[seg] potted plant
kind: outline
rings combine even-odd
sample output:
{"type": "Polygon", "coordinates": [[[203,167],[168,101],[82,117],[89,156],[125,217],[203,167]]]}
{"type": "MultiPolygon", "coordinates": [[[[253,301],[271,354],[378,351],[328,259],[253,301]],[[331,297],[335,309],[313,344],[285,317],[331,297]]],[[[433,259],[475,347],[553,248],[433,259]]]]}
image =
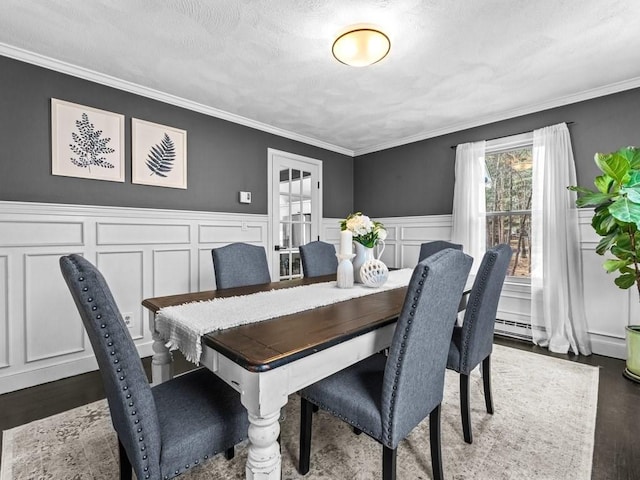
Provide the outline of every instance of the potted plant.
{"type": "MultiPolygon", "coordinates": [[[[597,165],[603,173],[594,179],[595,191],[577,186],[567,187],[580,195],[575,202],[578,207],[594,207],[592,226],[598,235],[602,237],[596,248],[596,253],[603,255],[608,251],[614,258],[607,258],[603,265],[607,273],[619,272],[614,282],[620,289],[627,289],[635,285],[640,296],[640,147],[625,147],[614,152],[605,154],[597,153],[594,158],[597,165]]],[[[640,383],[640,325],[628,325],[626,329],[627,351],[627,358],[624,376],[640,383]]]]}

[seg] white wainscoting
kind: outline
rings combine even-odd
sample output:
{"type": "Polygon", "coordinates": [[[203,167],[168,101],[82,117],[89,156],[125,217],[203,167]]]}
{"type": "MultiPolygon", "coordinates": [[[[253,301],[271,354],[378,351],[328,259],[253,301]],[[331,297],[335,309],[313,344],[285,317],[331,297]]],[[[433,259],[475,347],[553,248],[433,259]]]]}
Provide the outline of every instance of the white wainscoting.
{"type": "Polygon", "coordinates": [[[236,241],[243,241],[266,247],[268,242],[268,220],[266,215],[247,215],[237,214],[12,202],[0,202],[0,394],[96,369],[96,362],[75,306],[61,275],[58,262],[60,256],[72,253],[81,254],[98,266],[108,282],[121,311],[131,317],[131,334],[142,357],[152,354],[147,312],[141,305],[141,299],[162,295],[215,288],[210,249],[236,241]]]}
{"type": "MultiPolygon", "coordinates": [[[[582,209],[579,213],[585,301],[588,329],[594,353],[619,358],[626,358],[625,333],[626,325],[640,323],[640,306],[637,289],[621,290],[614,285],[612,275],[607,275],[602,266],[603,258],[594,252],[599,239],[591,227],[592,210],[582,209]]],[[[375,218],[388,228],[388,236],[382,258],[389,267],[413,267],[418,259],[420,244],[427,241],[440,240],[450,240],[451,224],[451,215],[439,215],[435,216],[375,218]]],[[[507,281],[504,286],[498,310],[498,317],[501,321],[496,326],[496,330],[502,333],[518,336],[525,336],[530,325],[530,288],[528,284],[507,281]]],[[[323,238],[335,244],[339,243],[339,219],[323,219],[323,238]]]]}
{"type": "MultiPolygon", "coordinates": [[[[59,271],[58,257],[72,253],[81,254],[98,266],[110,284],[121,311],[131,317],[131,333],[142,356],[152,355],[151,342],[146,313],[140,303],[143,298],[188,291],[215,289],[210,249],[236,241],[243,241],[268,247],[268,219],[266,215],[256,215],[12,202],[0,202],[0,394],[96,369],[95,359],[70,295],[59,271]]],[[[620,358],[625,358],[624,327],[640,317],[640,308],[636,290],[620,291],[601,267],[602,258],[593,253],[598,240],[590,227],[591,211],[580,212],[581,243],[588,327],[594,352],[620,358]]],[[[450,239],[451,215],[380,218],[389,231],[382,259],[391,267],[413,267],[417,262],[420,244],[426,241],[450,239]]],[[[498,317],[507,323],[530,324],[528,285],[507,283],[503,291],[498,317]]],[[[324,218],[320,238],[337,245],[339,241],[339,218],[324,218]]]]}

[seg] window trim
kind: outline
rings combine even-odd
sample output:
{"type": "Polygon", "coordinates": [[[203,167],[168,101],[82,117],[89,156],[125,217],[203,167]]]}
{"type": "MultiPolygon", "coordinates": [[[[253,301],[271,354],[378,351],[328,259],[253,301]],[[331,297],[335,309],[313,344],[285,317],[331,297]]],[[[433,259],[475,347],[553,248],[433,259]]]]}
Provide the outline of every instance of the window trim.
{"type": "MultiPolygon", "coordinates": [[[[485,157],[489,155],[531,146],[533,157],[533,131],[520,134],[493,139],[486,142],[485,147],[485,157]]],[[[531,285],[531,277],[513,276],[506,274],[505,283],[519,285],[531,285]]],[[[524,211],[515,210],[504,212],[486,212],[486,215],[496,214],[495,215],[531,213],[531,211],[524,211]]]]}

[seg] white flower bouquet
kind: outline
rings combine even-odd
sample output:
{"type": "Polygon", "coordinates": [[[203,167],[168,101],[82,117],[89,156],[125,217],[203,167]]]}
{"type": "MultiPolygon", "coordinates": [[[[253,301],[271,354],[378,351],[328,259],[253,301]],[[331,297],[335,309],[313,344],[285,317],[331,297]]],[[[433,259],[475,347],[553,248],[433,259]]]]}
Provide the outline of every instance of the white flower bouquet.
{"type": "Polygon", "coordinates": [[[352,232],[353,240],[369,248],[373,248],[379,240],[384,241],[388,235],[382,223],[370,219],[368,216],[364,215],[360,212],[350,213],[346,218],[340,222],[341,230],[347,230],[352,232]]]}

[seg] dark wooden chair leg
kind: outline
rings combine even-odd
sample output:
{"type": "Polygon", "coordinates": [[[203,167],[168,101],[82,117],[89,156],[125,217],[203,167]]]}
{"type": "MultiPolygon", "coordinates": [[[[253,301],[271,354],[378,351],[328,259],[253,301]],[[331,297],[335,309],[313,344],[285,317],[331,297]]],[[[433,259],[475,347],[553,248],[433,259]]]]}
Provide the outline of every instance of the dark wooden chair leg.
{"type": "Polygon", "coordinates": [[[301,410],[300,433],[299,465],[298,470],[301,475],[306,475],[310,468],[310,455],[311,445],[312,423],[312,410],[313,405],[308,401],[301,397],[301,410]]]}
{"type": "Polygon", "coordinates": [[[473,442],[470,419],[469,375],[460,373],[460,404],[464,441],[470,445],[473,442]]]}
{"type": "Polygon", "coordinates": [[[119,452],[120,476],[120,480],[132,480],[132,467],[124,447],[118,438],[119,452]]]}
{"type": "Polygon", "coordinates": [[[484,392],[486,408],[489,414],[493,414],[494,411],[491,388],[490,365],[490,355],[483,360],[482,365],[482,372],[484,392]]]}
{"type": "Polygon", "coordinates": [[[396,457],[397,449],[392,449],[383,445],[383,480],[396,480],[396,457]]]}
{"type": "Polygon", "coordinates": [[[357,428],[358,427],[353,427],[353,433],[356,435],[360,435],[362,432],[363,431],[357,428]]]}
{"type": "Polygon", "coordinates": [[[235,454],[235,448],[232,446],[225,451],[225,458],[228,460],[230,460],[234,458],[235,454]]]}
{"type": "Polygon", "coordinates": [[[433,480],[444,480],[441,449],[441,437],[440,404],[430,413],[429,425],[430,435],[430,444],[432,464],[433,476],[433,480]]]}
{"type": "Polygon", "coordinates": [[[317,413],[319,411],[319,407],[317,405],[313,405],[312,408],[313,413],[317,413]]]}

